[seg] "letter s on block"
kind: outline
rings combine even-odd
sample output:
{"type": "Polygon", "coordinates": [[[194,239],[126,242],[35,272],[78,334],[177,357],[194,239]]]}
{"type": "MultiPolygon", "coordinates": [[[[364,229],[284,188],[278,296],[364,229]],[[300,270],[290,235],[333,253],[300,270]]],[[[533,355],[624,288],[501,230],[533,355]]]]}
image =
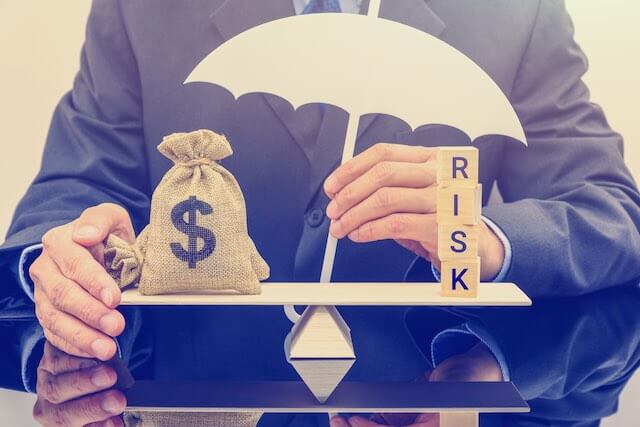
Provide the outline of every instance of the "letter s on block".
{"type": "Polygon", "coordinates": [[[438,224],[438,246],[437,244],[438,258],[442,261],[468,259],[478,256],[478,242],[480,230],[480,226],[474,225],[438,224]]]}
{"type": "Polygon", "coordinates": [[[464,253],[467,249],[467,244],[465,240],[461,240],[467,238],[467,234],[461,230],[456,230],[451,233],[451,241],[454,243],[450,247],[452,251],[459,254],[464,253]],[[455,243],[459,246],[454,246],[455,243]]]}

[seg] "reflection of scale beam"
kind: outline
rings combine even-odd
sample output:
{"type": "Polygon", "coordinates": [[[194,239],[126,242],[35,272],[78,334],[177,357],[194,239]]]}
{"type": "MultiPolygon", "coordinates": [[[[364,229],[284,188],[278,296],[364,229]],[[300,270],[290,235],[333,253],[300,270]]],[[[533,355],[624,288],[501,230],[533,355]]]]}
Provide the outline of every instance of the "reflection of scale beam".
{"type": "Polygon", "coordinates": [[[339,385],[331,397],[323,404],[319,403],[302,382],[262,382],[170,381],[138,381],[127,393],[128,411],[217,412],[245,412],[262,411],[268,413],[323,413],[332,412],[355,413],[416,413],[427,412],[453,414],[476,413],[529,413],[529,408],[512,383],[507,382],[489,383],[375,383],[345,382],[339,385]]]}

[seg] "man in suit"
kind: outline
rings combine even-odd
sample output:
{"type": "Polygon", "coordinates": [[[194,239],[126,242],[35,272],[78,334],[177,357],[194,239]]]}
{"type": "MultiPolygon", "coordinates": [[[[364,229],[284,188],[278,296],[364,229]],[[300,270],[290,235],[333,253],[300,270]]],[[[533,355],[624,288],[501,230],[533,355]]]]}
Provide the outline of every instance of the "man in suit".
{"type": "MultiPolygon", "coordinates": [[[[220,0],[183,3],[152,1],[125,2],[96,0],[90,16],[80,70],[72,91],[62,99],[53,117],[40,172],[20,204],[0,256],[3,280],[1,317],[36,316],[44,328],[19,339],[24,386],[32,390],[33,351],[43,334],[55,345],[71,354],[108,359],[118,351],[111,337],[118,336],[123,356],[131,362],[144,359],[156,378],[285,379],[296,377],[284,360],[280,346],[289,326],[279,310],[215,309],[187,310],[176,308],[119,314],[119,291],[100,263],[103,238],[113,232],[128,240],[148,222],[149,196],[170,165],[154,149],[164,134],[208,127],[228,136],[236,154],[224,164],[237,177],[246,197],[250,233],[271,267],[273,281],[318,281],[326,235],[333,219],[332,233],[341,238],[333,277],[335,281],[402,281],[406,276],[423,281],[434,281],[430,260],[438,267],[434,248],[432,146],[471,143],[462,132],[442,126],[425,126],[413,132],[400,120],[382,115],[367,115],[360,124],[356,157],[351,164],[336,170],[346,127],[346,114],[331,106],[306,106],[296,112],[282,99],[255,93],[236,100],[221,87],[181,83],[200,60],[227,39],[258,24],[292,14],[330,11],[359,12],[368,6],[357,1],[220,0]]],[[[526,149],[494,136],[475,141],[481,153],[481,180],[486,190],[497,184],[505,202],[483,208],[483,280],[515,281],[533,297],[583,294],[609,287],[639,282],[640,196],[622,158],[622,139],[609,128],[600,109],[591,103],[581,77],[587,67],[585,58],[573,39],[571,22],[561,1],[533,1],[516,4],[506,1],[397,0],[384,2],[381,15],[438,36],[477,62],[508,96],[525,127],[530,147],[526,149]]],[[[342,311],[353,332],[360,359],[348,376],[352,379],[393,380],[413,378],[430,368],[404,327],[404,309],[352,309],[342,311]]],[[[505,379],[509,368],[497,347],[490,350],[505,379]]],[[[491,338],[475,331],[479,342],[491,342],[491,338]]]]}
{"type": "MultiPolygon", "coordinates": [[[[529,308],[499,308],[456,313],[432,308],[415,308],[408,313],[407,323],[428,358],[438,367],[428,375],[432,381],[490,380],[495,373],[491,367],[482,363],[483,359],[477,348],[454,356],[434,353],[428,345],[444,325],[455,326],[469,321],[477,328],[479,317],[509,360],[511,379],[532,407],[532,413],[503,416],[492,416],[491,421],[504,421],[501,425],[512,427],[539,425],[594,427],[599,425],[599,419],[614,414],[619,394],[640,364],[640,312],[637,308],[640,301],[640,288],[618,287],[578,297],[544,300],[529,308]],[[594,345],[593,337],[598,337],[598,345],[594,345]]],[[[115,400],[120,396],[110,388],[117,378],[109,367],[94,360],[77,358],[63,353],[47,343],[39,364],[38,387],[38,401],[34,412],[37,420],[46,426],[55,417],[58,406],[50,401],[57,398],[46,384],[54,383],[70,401],[68,405],[77,409],[59,413],[66,425],[78,424],[82,425],[108,415],[96,404],[97,411],[79,411],[83,404],[96,398],[96,391],[112,393],[115,400]]],[[[363,417],[350,417],[351,425],[369,427],[383,423],[393,425],[404,425],[400,419],[414,427],[430,427],[436,425],[437,417],[431,414],[415,415],[377,414],[369,420],[363,417]]],[[[186,414],[166,414],[152,413],[153,418],[163,420],[163,426],[178,424],[186,414]]],[[[219,414],[200,414],[200,425],[214,425],[219,414]]],[[[339,427],[349,424],[336,418],[333,424],[339,427]]]]}

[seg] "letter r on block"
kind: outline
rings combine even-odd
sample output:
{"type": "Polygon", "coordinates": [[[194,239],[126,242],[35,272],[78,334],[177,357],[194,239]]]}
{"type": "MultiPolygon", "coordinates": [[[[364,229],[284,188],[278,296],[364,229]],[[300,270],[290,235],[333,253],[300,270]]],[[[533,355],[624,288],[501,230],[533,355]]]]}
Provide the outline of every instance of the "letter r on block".
{"type": "Polygon", "coordinates": [[[469,166],[469,162],[467,158],[460,156],[453,156],[452,159],[452,179],[458,178],[458,173],[460,173],[465,179],[469,179],[469,176],[467,172],[467,167],[469,166]]]}
{"type": "Polygon", "coordinates": [[[478,182],[479,178],[478,172],[479,170],[479,152],[477,148],[473,147],[438,147],[437,158],[438,183],[445,185],[474,184],[478,182]]]}

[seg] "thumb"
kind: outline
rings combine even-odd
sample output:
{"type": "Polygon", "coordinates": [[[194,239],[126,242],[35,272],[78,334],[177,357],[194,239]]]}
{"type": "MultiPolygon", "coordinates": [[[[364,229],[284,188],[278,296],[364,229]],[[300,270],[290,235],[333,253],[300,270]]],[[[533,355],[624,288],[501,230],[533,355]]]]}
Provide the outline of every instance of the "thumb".
{"type": "Polygon", "coordinates": [[[114,234],[121,238],[129,243],[135,242],[135,235],[131,221],[128,212],[123,208],[115,204],[106,203],[86,209],[77,220],[73,223],[72,238],[74,242],[86,247],[91,247],[102,243],[110,234],[114,234]]]}

